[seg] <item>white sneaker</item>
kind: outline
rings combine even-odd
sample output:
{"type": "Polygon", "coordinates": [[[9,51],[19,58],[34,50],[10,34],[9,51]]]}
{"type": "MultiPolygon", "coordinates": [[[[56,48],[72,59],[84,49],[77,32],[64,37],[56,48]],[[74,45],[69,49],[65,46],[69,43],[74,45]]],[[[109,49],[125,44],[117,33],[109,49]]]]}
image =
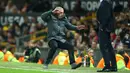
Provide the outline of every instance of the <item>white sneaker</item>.
{"type": "Polygon", "coordinates": [[[44,64],[43,68],[46,69],[48,69],[48,65],[46,64],[44,64]]]}

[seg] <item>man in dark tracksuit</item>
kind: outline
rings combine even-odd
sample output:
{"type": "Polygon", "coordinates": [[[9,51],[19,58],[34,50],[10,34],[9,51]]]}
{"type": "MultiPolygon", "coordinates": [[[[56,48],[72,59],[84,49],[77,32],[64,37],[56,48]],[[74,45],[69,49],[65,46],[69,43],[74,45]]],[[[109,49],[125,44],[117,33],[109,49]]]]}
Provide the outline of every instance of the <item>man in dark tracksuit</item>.
{"type": "Polygon", "coordinates": [[[117,71],[117,67],[116,62],[115,53],[113,48],[111,44],[110,35],[111,32],[114,31],[114,27],[115,19],[113,15],[112,3],[111,0],[103,0],[101,3],[97,12],[97,18],[99,25],[99,38],[100,50],[103,56],[103,58],[105,62],[105,67],[101,70],[96,71],[99,72],[115,72],[117,71]]]}
{"type": "Polygon", "coordinates": [[[52,58],[54,54],[58,48],[63,49],[64,49],[68,50],[70,62],[70,64],[73,70],[74,69],[75,69],[81,66],[81,63],[77,64],[75,63],[74,54],[74,46],[67,41],[66,41],[65,37],[66,39],[65,32],[66,28],[72,30],[79,30],[84,29],[84,26],[83,25],[79,26],[77,26],[71,25],[71,24],[68,20],[64,14],[64,9],[61,7],[56,7],[52,12],[52,10],[45,12],[41,15],[42,20],[46,22],[47,22],[48,32],[48,44],[51,49],[50,50],[48,54],[47,60],[46,61],[44,65],[44,69],[45,67],[47,70],[48,66],[48,65],[52,59],[52,58]]]}

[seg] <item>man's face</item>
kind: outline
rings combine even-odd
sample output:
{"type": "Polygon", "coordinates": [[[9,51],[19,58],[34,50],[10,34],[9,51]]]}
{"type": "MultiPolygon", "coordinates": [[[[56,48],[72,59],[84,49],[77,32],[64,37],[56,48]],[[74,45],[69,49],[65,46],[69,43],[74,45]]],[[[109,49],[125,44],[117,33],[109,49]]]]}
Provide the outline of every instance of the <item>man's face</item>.
{"type": "Polygon", "coordinates": [[[95,49],[97,48],[97,46],[96,42],[92,42],[92,48],[95,49]]]}
{"type": "Polygon", "coordinates": [[[94,37],[95,35],[96,37],[96,33],[95,30],[92,30],[90,34],[90,36],[94,37]]]}
{"type": "Polygon", "coordinates": [[[35,45],[31,40],[29,43],[29,47],[31,48],[35,47],[35,45]]]}
{"type": "Polygon", "coordinates": [[[89,56],[93,56],[94,55],[94,51],[92,50],[91,49],[88,53],[89,56]]]}
{"type": "Polygon", "coordinates": [[[3,53],[6,53],[7,49],[6,51],[6,48],[4,48],[3,53]]]}
{"type": "Polygon", "coordinates": [[[63,18],[64,16],[64,12],[60,12],[58,15],[58,18],[63,18]]]}
{"type": "Polygon", "coordinates": [[[61,7],[57,7],[54,9],[54,13],[57,14],[58,18],[63,18],[64,16],[64,9],[61,7]]]}

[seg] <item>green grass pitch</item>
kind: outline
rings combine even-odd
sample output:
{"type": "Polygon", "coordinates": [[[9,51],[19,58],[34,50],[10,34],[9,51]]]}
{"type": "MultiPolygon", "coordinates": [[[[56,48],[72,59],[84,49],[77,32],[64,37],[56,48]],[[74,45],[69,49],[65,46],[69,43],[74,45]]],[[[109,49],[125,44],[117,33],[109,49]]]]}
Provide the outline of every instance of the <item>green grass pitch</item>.
{"type": "MultiPolygon", "coordinates": [[[[5,62],[1,62],[0,60],[0,73],[98,73],[96,72],[97,68],[93,68],[81,67],[75,70],[72,70],[70,66],[69,65],[67,66],[53,65],[49,65],[49,69],[43,69],[43,65],[41,65],[30,63],[19,63],[5,62]]],[[[120,70],[117,72],[113,72],[115,73],[130,73],[130,71],[124,70],[120,70]]],[[[108,72],[111,73],[112,73],[112,72],[108,72]]]]}

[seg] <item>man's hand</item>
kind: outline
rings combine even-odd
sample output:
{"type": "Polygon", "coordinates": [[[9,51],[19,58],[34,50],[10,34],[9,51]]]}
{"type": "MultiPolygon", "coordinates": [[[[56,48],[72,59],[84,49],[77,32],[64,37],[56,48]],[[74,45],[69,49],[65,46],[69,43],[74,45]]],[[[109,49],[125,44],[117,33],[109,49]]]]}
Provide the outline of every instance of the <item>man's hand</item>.
{"type": "Polygon", "coordinates": [[[86,29],[86,26],[84,25],[80,25],[78,26],[77,27],[78,30],[86,29]]]}
{"type": "Polygon", "coordinates": [[[57,14],[64,13],[64,9],[61,7],[56,7],[52,12],[52,13],[57,14]]]}

